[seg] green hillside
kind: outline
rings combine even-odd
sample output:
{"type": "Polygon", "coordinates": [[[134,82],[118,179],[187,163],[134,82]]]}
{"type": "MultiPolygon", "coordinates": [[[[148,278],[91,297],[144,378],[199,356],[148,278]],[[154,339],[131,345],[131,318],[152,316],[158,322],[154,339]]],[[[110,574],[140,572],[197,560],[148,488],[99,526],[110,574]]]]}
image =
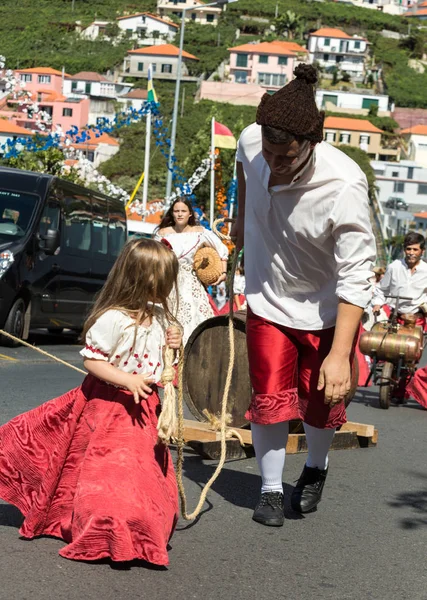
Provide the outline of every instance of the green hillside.
{"type": "MultiPolygon", "coordinates": [[[[221,62],[229,57],[227,47],[253,40],[270,40],[287,35],[283,26],[290,18],[293,23],[290,36],[304,44],[310,32],[325,26],[342,28],[348,33],[366,36],[371,44],[372,62],[381,69],[386,91],[398,106],[427,107],[427,72],[419,73],[408,67],[408,59],[421,59],[427,51],[427,32],[412,24],[411,35],[399,41],[382,37],[379,31],[386,29],[404,34],[408,33],[408,22],[404,18],[331,1],[321,2],[306,0],[241,0],[227,7],[217,27],[189,23],[186,28],[185,49],[199,57],[200,61],[192,67],[195,75],[213,73],[221,62]],[[274,19],[277,4],[279,20],[274,19]],[[240,30],[240,37],[236,38],[236,30],[240,30]]],[[[0,0],[0,55],[6,56],[8,68],[43,66],[50,66],[73,74],[82,70],[104,72],[122,64],[126,51],[135,44],[127,38],[116,46],[102,39],[93,42],[81,39],[76,31],[76,20],[86,26],[96,18],[110,20],[127,12],[155,11],[157,0],[0,0]]],[[[177,153],[179,164],[185,167],[187,175],[191,174],[209,147],[209,123],[212,115],[231,128],[236,135],[255,117],[254,108],[202,102],[193,105],[196,91],[195,84],[185,84],[185,105],[184,116],[178,120],[177,153]]],[[[144,123],[120,130],[120,136],[124,142],[119,154],[102,166],[104,173],[130,191],[141,172],[143,163],[144,123]]],[[[166,175],[165,161],[158,149],[153,151],[152,173],[150,179],[153,183],[153,195],[162,196],[166,175]]],[[[174,83],[155,81],[166,123],[171,119],[174,83]]],[[[224,174],[226,179],[231,175],[232,157],[224,151],[224,174]]],[[[146,86],[146,81],[134,80],[136,86],[146,86]]],[[[201,192],[207,194],[207,185],[201,192]]]]}

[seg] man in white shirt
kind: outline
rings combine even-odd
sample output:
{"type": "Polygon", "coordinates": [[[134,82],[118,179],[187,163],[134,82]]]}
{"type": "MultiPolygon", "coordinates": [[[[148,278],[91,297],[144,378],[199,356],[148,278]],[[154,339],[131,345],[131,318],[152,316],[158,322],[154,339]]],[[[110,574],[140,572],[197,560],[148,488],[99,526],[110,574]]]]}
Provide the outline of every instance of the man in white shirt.
{"type": "Polygon", "coordinates": [[[346,421],[344,400],[350,388],[350,367],[355,340],[363,310],[371,298],[371,271],[375,253],[375,243],[370,224],[366,178],[357,165],[339,150],[323,142],[323,114],[316,108],[313,85],[318,77],[312,65],[300,64],[295,71],[296,79],[271,96],[265,94],[258,109],[256,122],[241,133],[237,157],[239,209],[233,232],[238,250],[245,244],[246,295],[248,304],[247,339],[251,380],[254,392],[247,416],[252,424],[252,437],[262,478],[261,497],[252,517],[255,521],[271,526],[283,526],[283,492],[282,477],[290,419],[303,419],[308,447],[308,459],[291,499],[292,508],[302,513],[311,512],[320,501],[328,467],[328,453],[335,429],[346,421]]]}
{"type": "Polygon", "coordinates": [[[409,313],[417,315],[417,325],[424,327],[425,323],[425,317],[421,307],[427,303],[427,265],[422,259],[425,247],[425,239],[422,235],[415,232],[409,232],[404,238],[404,258],[393,261],[387,268],[385,275],[375,288],[372,300],[373,312],[377,314],[385,303],[396,309],[396,298],[388,298],[388,296],[399,296],[399,303],[397,310],[399,315],[409,313]]]}

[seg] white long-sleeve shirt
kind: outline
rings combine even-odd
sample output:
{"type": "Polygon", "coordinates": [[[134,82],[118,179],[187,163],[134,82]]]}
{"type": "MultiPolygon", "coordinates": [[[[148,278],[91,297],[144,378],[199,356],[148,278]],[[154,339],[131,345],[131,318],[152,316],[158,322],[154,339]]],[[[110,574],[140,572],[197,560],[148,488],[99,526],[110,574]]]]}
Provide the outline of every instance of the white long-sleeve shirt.
{"type": "Polygon", "coordinates": [[[419,311],[420,305],[427,302],[427,264],[421,260],[413,273],[406,263],[405,259],[399,259],[394,261],[388,266],[385,274],[380,283],[376,286],[373,294],[372,303],[373,306],[386,304],[395,307],[396,303],[395,299],[385,297],[389,294],[391,295],[411,298],[411,300],[399,300],[398,313],[415,313],[419,311]]]}
{"type": "Polygon", "coordinates": [[[376,253],[375,242],[370,223],[366,177],[356,163],[339,150],[324,142],[315,146],[312,158],[301,172],[297,174],[291,184],[269,187],[270,170],[262,155],[261,127],[253,123],[241,133],[236,160],[242,162],[246,181],[245,226],[245,266],[247,303],[254,313],[276,323],[298,329],[319,330],[335,325],[339,298],[364,308],[371,299],[371,270],[376,253]]]}

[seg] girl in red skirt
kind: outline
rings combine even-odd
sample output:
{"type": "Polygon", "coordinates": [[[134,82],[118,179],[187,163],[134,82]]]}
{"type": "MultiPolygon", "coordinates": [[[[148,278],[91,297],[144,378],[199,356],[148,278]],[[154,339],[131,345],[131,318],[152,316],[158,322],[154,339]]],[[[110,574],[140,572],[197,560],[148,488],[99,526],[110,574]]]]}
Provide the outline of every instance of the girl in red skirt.
{"type": "Polygon", "coordinates": [[[168,565],[167,545],[178,518],[177,487],[170,453],[165,445],[158,443],[156,425],[161,408],[155,384],[163,370],[163,347],[179,348],[181,340],[180,328],[167,325],[176,321],[167,308],[167,299],[177,280],[178,262],[172,250],[159,242],[142,239],[128,242],[117,260],[85,325],[84,334],[86,345],[81,352],[88,373],[81,386],[26,413],[18,416],[0,428],[0,497],[18,507],[25,517],[20,533],[27,540],[42,535],[58,537],[68,543],[58,553],[65,558],[90,561],[107,557],[114,561],[144,560],[157,565],[168,565]]]}

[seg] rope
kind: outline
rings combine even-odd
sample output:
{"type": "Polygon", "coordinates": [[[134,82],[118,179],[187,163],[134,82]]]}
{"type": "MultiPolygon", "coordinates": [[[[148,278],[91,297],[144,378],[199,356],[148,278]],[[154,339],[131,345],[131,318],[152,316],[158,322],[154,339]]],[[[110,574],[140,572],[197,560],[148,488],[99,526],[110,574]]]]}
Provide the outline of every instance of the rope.
{"type": "MultiPolygon", "coordinates": [[[[178,395],[178,416],[177,449],[178,458],[176,467],[178,488],[180,497],[181,508],[181,512],[184,519],[189,521],[193,520],[199,515],[205,501],[208,492],[219,475],[225,463],[227,446],[226,442],[230,435],[227,426],[230,416],[227,410],[227,406],[233,371],[235,358],[235,343],[233,313],[233,283],[238,257],[238,253],[235,249],[232,263],[232,267],[229,280],[230,298],[230,312],[228,322],[229,344],[229,357],[227,375],[222,400],[220,417],[219,421],[221,450],[220,455],[220,459],[215,471],[202,490],[199,500],[196,507],[192,513],[188,514],[187,509],[187,500],[183,480],[184,448],[185,444],[184,439],[184,409],[183,386],[183,352],[180,353],[180,361],[178,367],[179,380],[178,395]]],[[[229,219],[217,219],[213,224],[213,231],[222,239],[229,239],[218,231],[215,227],[219,224],[231,220],[229,219]]],[[[236,433],[235,430],[229,430],[236,433]]]]}
{"type": "MultiPolygon", "coordinates": [[[[227,427],[226,434],[227,439],[230,439],[234,437],[238,439],[242,447],[245,447],[241,434],[235,429],[229,427],[232,420],[232,416],[231,413],[226,413],[226,423],[227,427]]],[[[221,422],[219,416],[211,413],[206,409],[202,411],[208,420],[210,425],[210,429],[214,431],[219,431],[221,427],[221,422]]]]}
{"type": "Polygon", "coordinates": [[[36,351],[41,354],[46,356],[52,359],[57,362],[62,364],[82,374],[87,375],[87,372],[55,356],[35,346],[30,344],[19,338],[1,329],[0,330],[0,335],[3,335],[13,340],[14,341],[19,343],[36,351]]]}
{"type": "MultiPolygon", "coordinates": [[[[176,395],[173,383],[175,376],[175,370],[173,365],[175,357],[175,351],[167,346],[165,350],[164,363],[164,369],[161,376],[161,381],[164,386],[164,395],[161,412],[159,416],[157,428],[159,441],[167,445],[176,433],[177,426],[176,421],[176,395]]],[[[184,353],[181,348],[180,356],[184,353]]]]}

